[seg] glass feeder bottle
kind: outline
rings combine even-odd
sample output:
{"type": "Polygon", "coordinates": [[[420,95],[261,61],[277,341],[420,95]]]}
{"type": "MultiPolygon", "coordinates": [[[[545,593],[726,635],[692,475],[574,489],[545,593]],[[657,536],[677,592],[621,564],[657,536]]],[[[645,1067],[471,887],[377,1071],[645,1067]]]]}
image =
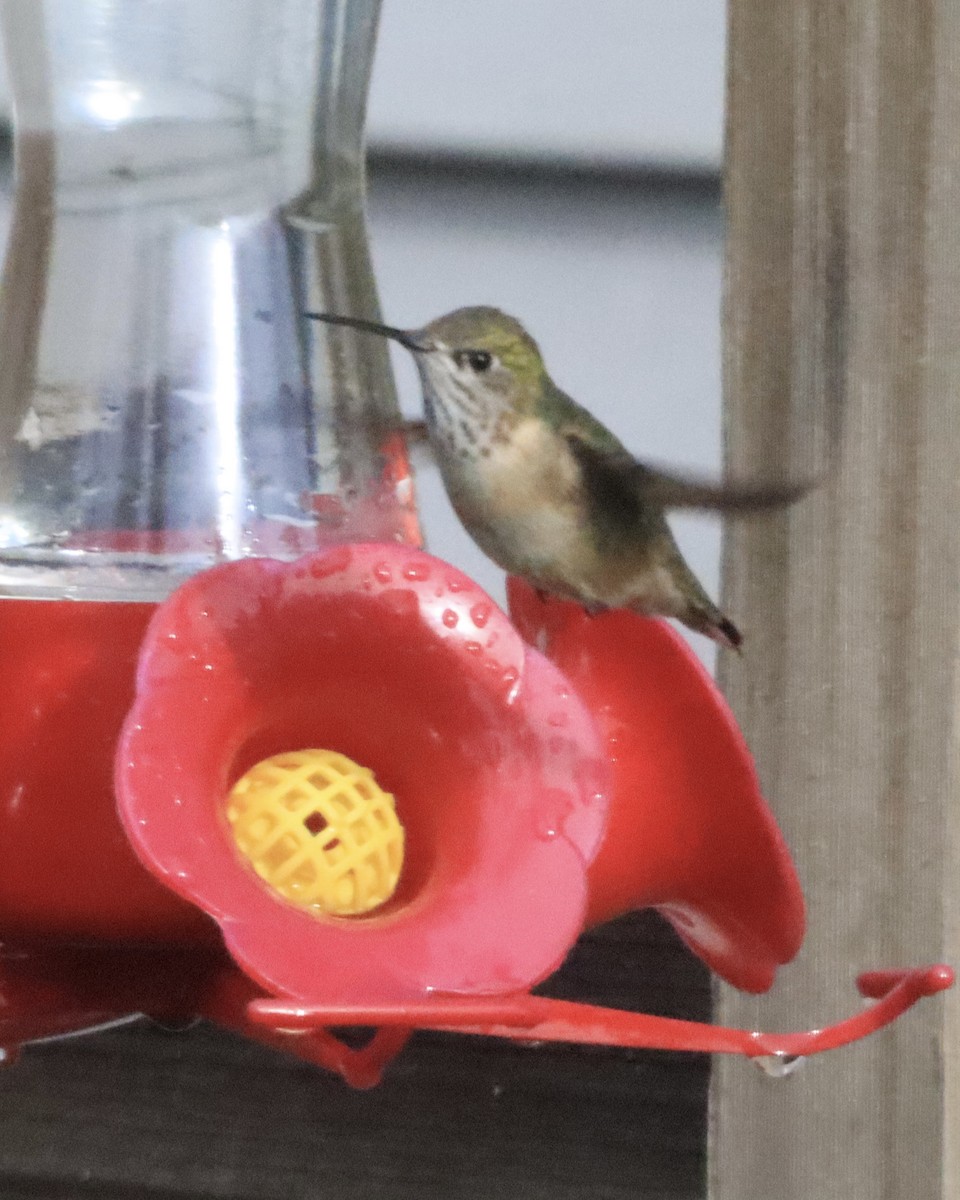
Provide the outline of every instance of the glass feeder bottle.
{"type": "Polygon", "coordinates": [[[120,727],[132,702],[138,650],[155,604],[188,575],[227,560],[258,554],[287,559],[339,540],[418,540],[410,485],[386,346],[351,334],[304,318],[309,309],[376,317],[377,305],[364,228],[362,132],[380,0],[0,0],[0,26],[13,100],[15,165],[11,220],[0,293],[0,654],[8,713],[0,738],[0,934],[7,939],[180,936],[197,915],[143,874],[120,829],[113,797],[113,756],[120,727]],[[100,868],[108,845],[116,869],[100,868]]]}
{"type": "Polygon", "coordinates": [[[313,308],[368,315],[377,310],[363,221],[362,129],[379,0],[85,0],[4,0],[0,13],[14,105],[15,149],[14,208],[0,304],[0,596],[156,600],[187,574],[225,559],[260,553],[284,559],[345,536],[400,539],[410,530],[409,496],[384,495],[383,431],[398,422],[387,351],[368,339],[358,357],[351,338],[301,316],[313,308]]]}

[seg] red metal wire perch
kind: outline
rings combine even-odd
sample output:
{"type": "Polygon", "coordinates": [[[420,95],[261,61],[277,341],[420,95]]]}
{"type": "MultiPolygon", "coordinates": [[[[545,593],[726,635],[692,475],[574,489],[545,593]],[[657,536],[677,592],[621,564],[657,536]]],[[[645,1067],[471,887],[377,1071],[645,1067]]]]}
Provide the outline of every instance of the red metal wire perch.
{"type": "Polygon", "coordinates": [[[263,996],[258,986],[221,955],[139,949],[122,952],[107,948],[100,951],[69,949],[3,959],[1,972],[5,1004],[0,1023],[0,1047],[8,1048],[7,1062],[23,1042],[90,1027],[131,1013],[144,1012],[166,1021],[196,1014],[243,1035],[337,1073],[354,1087],[373,1087],[416,1028],[447,1030],[533,1042],[555,1041],[628,1047],[741,1054],[750,1058],[790,1060],[832,1049],[869,1035],[895,1020],[918,1000],[950,987],[955,977],[943,964],[914,970],[869,972],[857,980],[861,993],[877,1001],[858,1015],[823,1029],[789,1034],[766,1034],[621,1011],[517,993],[503,997],[431,996],[415,1003],[330,1005],[315,1006],[263,996]],[[363,1047],[348,1047],[333,1031],[343,1025],[374,1026],[375,1034],[363,1047]]]}
{"type": "Polygon", "coordinates": [[[878,1001],[862,1012],[825,1028],[793,1033],[767,1033],[736,1029],[527,995],[496,999],[437,997],[417,1005],[356,1005],[337,1007],[300,1005],[275,999],[252,1000],[246,1011],[251,1025],[302,1032],[343,1024],[441,1029],[527,1041],[553,1041],[638,1048],[740,1054],[753,1058],[772,1056],[786,1058],[806,1057],[862,1039],[891,1023],[923,997],[933,995],[951,986],[955,975],[949,967],[939,964],[910,970],[865,973],[857,981],[862,994],[878,1001]]]}

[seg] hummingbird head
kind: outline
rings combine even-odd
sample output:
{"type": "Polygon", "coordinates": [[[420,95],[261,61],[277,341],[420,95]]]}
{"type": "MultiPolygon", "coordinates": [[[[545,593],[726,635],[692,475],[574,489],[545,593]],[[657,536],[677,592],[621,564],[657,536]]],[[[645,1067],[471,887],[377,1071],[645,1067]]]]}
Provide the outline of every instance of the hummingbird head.
{"type": "Polygon", "coordinates": [[[427,324],[421,329],[408,331],[358,319],[315,313],[305,314],[315,319],[348,326],[397,340],[414,354],[424,392],[427,421],[451,431],[470,429],[475,436],[478,430],[493,430],[501,417],[534,410],[547,373],[537,344],[516,319],[490,306],[460,308],[427,324]]]}

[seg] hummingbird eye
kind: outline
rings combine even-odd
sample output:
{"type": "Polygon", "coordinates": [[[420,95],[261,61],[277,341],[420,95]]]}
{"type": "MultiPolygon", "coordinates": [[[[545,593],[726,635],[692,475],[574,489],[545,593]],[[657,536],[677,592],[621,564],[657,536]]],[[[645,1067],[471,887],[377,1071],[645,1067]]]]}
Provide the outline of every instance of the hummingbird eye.
{"type": "Polygon", "coordinates": [[[458,366],[468,365],[474,372],[479,374],[488,370],[492,364],[493,360],[492,354],[485,350],[466,350],[458,352],[455,356],[455,360],[458,366]]]}

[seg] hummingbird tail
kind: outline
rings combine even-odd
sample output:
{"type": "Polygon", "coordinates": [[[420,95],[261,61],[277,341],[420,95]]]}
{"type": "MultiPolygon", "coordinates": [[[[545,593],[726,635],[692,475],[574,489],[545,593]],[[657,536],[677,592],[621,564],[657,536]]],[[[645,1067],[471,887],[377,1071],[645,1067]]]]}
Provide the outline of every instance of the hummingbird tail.
{"type": "Polygon", "coordinates": [[[740,651],[743,640],[741,632],[720,610],[711,605],[710,609],[698,607],[692,607],[679,618],[691,628],[727,648],[740,651]]]}
{"type": "Polygon", "coordinates": [[[740,651],[743,639],[741,632],[728,618],[723,617],[715,628],[714,639],[729,648],[740,651]]]}

